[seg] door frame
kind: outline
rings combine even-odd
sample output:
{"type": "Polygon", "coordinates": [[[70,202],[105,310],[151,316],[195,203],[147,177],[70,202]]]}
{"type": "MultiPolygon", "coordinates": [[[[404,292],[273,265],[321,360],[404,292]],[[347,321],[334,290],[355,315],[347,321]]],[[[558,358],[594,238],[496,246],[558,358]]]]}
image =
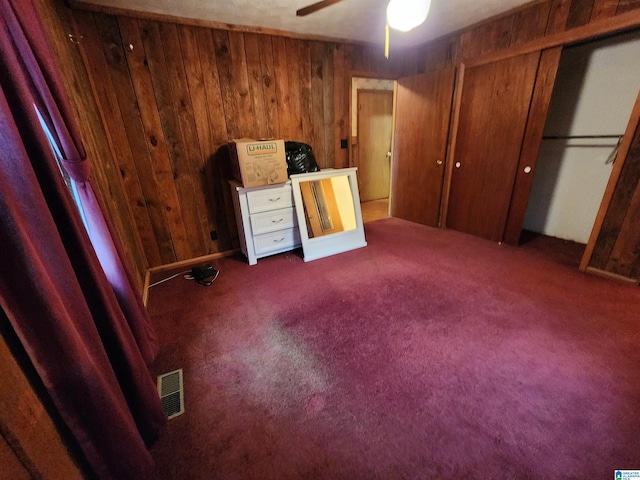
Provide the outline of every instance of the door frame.
{"type": "Polygon", "coordinates": [[[450,123],[446,156],[445,161],[445,169],[443,182],[439,227],[442,228],[447,228],[447,218],[450,194],[451,183],[453,172],[453,166],[455,158],[455,148],[459,123],[460,109],[465,76],[465,72],[466,64],[463,62],[456,67],[454,82],[453,99],[450,116],[450,123]]]}
{"type": "MultiPolygon", "coordinates": [[[[616,157],[598,212],[579,267],[581,271],[585,271],[613,278],[629,280],[624,277],[598,269],[591,265],[591,260],[608,211],[613,199],[614,193],[624,166],[627,160],[630,148],[634,139],[635,133],[640,125],[640,91],[639,91],[616,157]]],[[[633,283],[638,283],[634,278],[633,283]]]]}
{"type": "MultiPolygon", "coordinates": [[[[360,78],[382,80],[389,80],[394,81],[394,87],[392,91],[393,95],[392,120],[391,147],[393,153],[394,139],[394,131],[396,107],[396,98],[397,80],[400,75],[354,70],[350,70],[347,76],[349,85],[348,86],[349,113],[348,118],[348,136],[349,140],[348,157],[348,167],[357,167],[355,160],[354,149],[357,148],[357,137],[352,136],[353,130],[353,110],[355,107],[353,104],[353,78],[360,78]]],[[[390,168],[393,169],[393,165],[394,159],[392,154],[390,168]]],[[[389,199],[391,199],[392,192],[390,187],[389,199]]],[[[390,186],[392,181],[391,177],[392,173],[390,173],[390,186]]],[[[357,89],[356,91],[356,100],[357,98],[357,89]]]]}
{"type": "MultiPolygon", "coordinates": [[[[358,106],[360,103],[360,94],[365,93],[372,94],[391,95],[391,118],[390,137],[391,141],[389,147],[391,149],[393,145],[395,110],[396,86],[398,81],[394,81],[393,88],[390,90],[376,89],[358,89],[356,92],[356,102],[358,106]]],[[[358,134],[356,138],[358,139],[354,149],[357,153],[357,161],[353,161],[358,165],[351,165],[360,168],[361,157],[361,153],[360,149],[361,145],[360,138],[360,110],[359,107],[356,111],[356,125],[358,134]]],[[[391,193],[391,161],[393,154],[389,159],[389,171],[388,193],[387,198],[389,198],[391,193]]],[[[360,190],[362,193],[362,188],[360,190]]]]}

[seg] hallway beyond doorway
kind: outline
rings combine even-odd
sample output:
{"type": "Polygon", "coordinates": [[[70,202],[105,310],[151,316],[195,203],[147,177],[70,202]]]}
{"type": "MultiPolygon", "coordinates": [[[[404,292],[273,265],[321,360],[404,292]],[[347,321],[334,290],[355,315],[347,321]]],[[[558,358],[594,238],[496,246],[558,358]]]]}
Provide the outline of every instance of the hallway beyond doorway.
{"type": "Polygon", "coordinates": [[[361,203],[361,207],[363,220],[363,223],[365,223],[389,217],[389,198],[383,198],[385,199],[380,199],[361,203]]]}

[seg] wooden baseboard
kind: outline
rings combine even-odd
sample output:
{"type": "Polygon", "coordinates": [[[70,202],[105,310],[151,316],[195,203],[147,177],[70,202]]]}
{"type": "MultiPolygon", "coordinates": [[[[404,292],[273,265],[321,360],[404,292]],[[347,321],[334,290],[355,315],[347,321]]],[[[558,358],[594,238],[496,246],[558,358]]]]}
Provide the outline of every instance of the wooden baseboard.
{"type": "Polygon", "coordinates": [[[145,275],[142,294],[142,298],[144,306],[147,307],[148,297],[148,290],[150,282],[150,273],[149,269],[147,269],[145,275]]]}
{"type": "Polygon", "coordinates": [[[639,280],[599,269],[594,267],[589,266],[585,270],[585,272],[605,278],[623,283],[637,286],[639,284],[639,280]]]}
{"type": "Polygon", "coordinates": [[[184,260],[147,269],[144,282],[142,296],[144,305],[147,306],[148,300],[150,280],[152,274],[171,270],[182,267],[192,266],[201,263],[213,260],[230,256],[241,251],[238,249],[237,249],[216,253],[184,260]]]}

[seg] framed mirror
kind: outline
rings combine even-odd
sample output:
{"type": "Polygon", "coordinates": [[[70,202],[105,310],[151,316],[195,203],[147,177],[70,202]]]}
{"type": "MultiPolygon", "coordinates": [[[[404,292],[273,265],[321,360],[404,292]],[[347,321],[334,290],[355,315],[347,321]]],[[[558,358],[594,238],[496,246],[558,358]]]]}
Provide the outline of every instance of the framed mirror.
{"type": "Polygon", "coordinates": [[[356,174],[356,168],[346,168],[344,169],[331,169],[318,172],[290,175],[304,258],[305,262],[366,246],[356,174]]]}

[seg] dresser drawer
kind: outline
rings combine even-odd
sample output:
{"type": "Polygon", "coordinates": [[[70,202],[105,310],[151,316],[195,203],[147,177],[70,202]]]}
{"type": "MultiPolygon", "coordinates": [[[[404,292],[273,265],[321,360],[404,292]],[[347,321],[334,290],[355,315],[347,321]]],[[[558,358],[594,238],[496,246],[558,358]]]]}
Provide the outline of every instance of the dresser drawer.
{"type": "Polygon", "coordinates": [[[297,228],[292,228],[290,229],[282,230],[275,232],[259,235],[254,237],[254,247],[257,255],[261,255],[274,252],[290,250],[300,245],[300,236],[297,228]]]}
{"type": "Polygon", "coordinates": [[[290,207],[294,205],[291,186],[287,184],[277,187],[273,187],[266,189],[247,192],[247,200],[250,214],[290,207]]]}
{"type": "Polygon", "coordinates": [[[250,215],[253,236],[284,229],[291,228],[297,225],[297,220],[294,208],[286,208],[277,210],[250,215]]]}

